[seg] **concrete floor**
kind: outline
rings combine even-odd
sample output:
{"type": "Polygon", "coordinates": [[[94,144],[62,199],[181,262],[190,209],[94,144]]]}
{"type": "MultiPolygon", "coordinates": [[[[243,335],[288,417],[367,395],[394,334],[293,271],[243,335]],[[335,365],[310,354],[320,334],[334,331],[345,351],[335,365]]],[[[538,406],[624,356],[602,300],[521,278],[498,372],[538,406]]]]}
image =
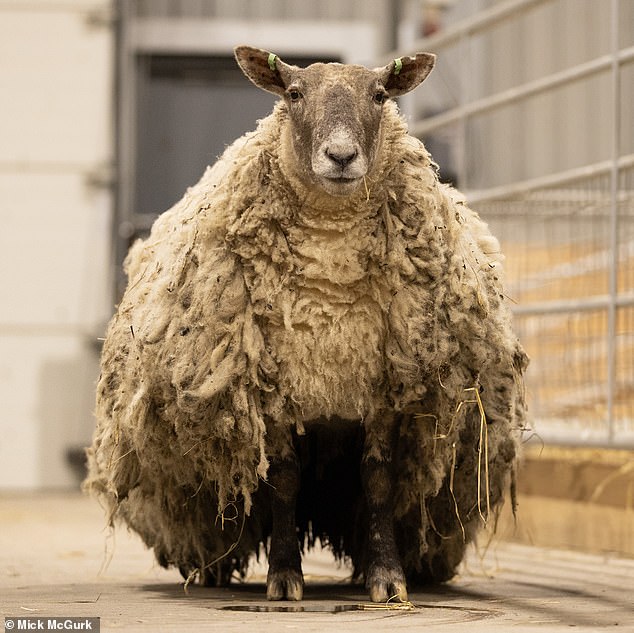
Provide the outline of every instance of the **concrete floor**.
{"type": "Polygon", "coordinates": [[[473,549],[459,578],[442,587],[409,595],[414,606],[408,610],[371,607],[362,589],[346,583],[347,569],[337,567],[329,555],[320,552],[310,555],[304,565],[307,584],[303,603],[268,603],[264,598],[265,566],[254,567],[248,582],[225,589],[210,589],[193,586],[185,595],[179,574],[159,568],[137,538],[121,528],[114,535],[104,528],[103,513],[95,501],[73,494],[0,495],[0,615],[5,618],[30,616],[101,617],[101,631],[254,631],[351,631],[410,630],[424,627],[426,631],[466,632],[525,631],[634,631],[634,560],[611,556],[598,556],[495,542],[480,554],[473,549]]]}

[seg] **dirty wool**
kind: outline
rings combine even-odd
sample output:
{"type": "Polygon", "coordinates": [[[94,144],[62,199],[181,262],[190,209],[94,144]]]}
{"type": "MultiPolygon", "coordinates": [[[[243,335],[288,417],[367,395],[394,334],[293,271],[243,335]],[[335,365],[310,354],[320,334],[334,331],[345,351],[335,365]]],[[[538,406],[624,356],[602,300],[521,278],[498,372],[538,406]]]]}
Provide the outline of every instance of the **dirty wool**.
{"type": "Polygon", "coordinates": [[[506,491],[512,489],[520,436],[525,417],[522,377],[527,361],[514,333],[503,287],[503,261],[498,242],[456,191],[438,181],[436,168],[423,144],[409,135],[394,103],[385,103],[378,157],[359,188],[348,197],[332,196],[303,183],[289,163],[286,134],[288,107],[282,100],[254,131],[237,140],[176,205],[157,219],[148,238],[133,245],[125,263],[129,284],[105,337],[96,408],[97,424],[85,487],[105,501],[111,522],[122,521],[138,533],[163,566],[178,566],[186,579],[218,582],[244,572],[251,557],[265,553],[271,526],[267,477],[270,456],[284,451],[289,441],[296,445],[302,467],[302,489],[297,511],[298,537],[303,548],[320,541],[362,572],[364,556],[364,506],[358,480],[360,436],[379,430],[387,413],[396,420],[393,450],[395,532],[404,571],[410,583],[449,580],[480,526],[494,515],[506,491]]]}

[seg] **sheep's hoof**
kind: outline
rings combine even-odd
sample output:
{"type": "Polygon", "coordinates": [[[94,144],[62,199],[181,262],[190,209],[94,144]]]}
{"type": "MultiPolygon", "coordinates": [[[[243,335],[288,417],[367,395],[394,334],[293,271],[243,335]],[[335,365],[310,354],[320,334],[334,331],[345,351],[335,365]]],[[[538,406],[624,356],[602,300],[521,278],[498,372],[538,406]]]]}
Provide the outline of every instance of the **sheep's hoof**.
{"type": "Polygon", "coordinates": [[[403,602],[407,602],[408,597],[405,578],[401,570],[397,568],[392,568],[379,566],[375,566],[369,571],[366,583],[371,602],[386,602],[390,601],[403,602]]]}
{"type": "Polygon", "coordinates": [[[267,600],[285,600],[300,601],[303,597],[303,577],[301,573],[296,570],[288,569],[287,570],[269,571],[267,578],[267,600]]]}
{"type": "Polygon", "coordinates": [[[205,568],[199,569],[192,566],[183,565],[179,566],[179,570],[182,576],[187,583],[197,579],[200,585],[208,587],[225,587],[229,586],[234,569],[233,565],[229,563],[225,564],[218,563],[212,568],[205,568]]]}

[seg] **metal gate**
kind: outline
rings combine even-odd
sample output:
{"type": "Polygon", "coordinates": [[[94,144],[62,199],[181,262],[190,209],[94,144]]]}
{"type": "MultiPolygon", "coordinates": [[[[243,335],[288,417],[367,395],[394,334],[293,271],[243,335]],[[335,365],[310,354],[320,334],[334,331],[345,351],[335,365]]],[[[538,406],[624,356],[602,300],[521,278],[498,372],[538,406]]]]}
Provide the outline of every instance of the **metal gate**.
{"type": "Polygon", "coordinates": [[[527,386],[531,414],[539,436],[552,443],[634,446],[634,127],[634,0],[508,0],[495,2],[428,39],[409,43],[408,49],[435,51],[440,56],[434,78],[406,107],[418,122],[409,129],[426,140],[449,139],[454,152],[448,168],[472,205],[492,227],[507,256],[507,282],[514,309],[517,330],[532,359],[527,386]]]}

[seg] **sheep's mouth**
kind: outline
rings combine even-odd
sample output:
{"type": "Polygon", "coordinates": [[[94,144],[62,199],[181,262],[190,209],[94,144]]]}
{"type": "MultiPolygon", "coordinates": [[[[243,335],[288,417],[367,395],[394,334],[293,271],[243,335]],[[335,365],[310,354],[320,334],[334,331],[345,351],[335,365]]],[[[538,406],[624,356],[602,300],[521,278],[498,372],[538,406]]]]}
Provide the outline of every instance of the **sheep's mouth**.
{"type": "Polygon", "coordinates": [[[337,177],[322,177],[321,181],[321,185],[325,191],[332,195],[339,196],[347,196],[357,189],[362,178],[359,177],[353,178],[342,176],[337,177]]]}
{"type": "Polygon", "coordinates": [[[359,178],[355,177],[347,177],[342,176],[338,177],[327,177],[326,180],[327,180],[334,183],[341,184],[349,184],[355,182],[359,180],[359,178]]]}

